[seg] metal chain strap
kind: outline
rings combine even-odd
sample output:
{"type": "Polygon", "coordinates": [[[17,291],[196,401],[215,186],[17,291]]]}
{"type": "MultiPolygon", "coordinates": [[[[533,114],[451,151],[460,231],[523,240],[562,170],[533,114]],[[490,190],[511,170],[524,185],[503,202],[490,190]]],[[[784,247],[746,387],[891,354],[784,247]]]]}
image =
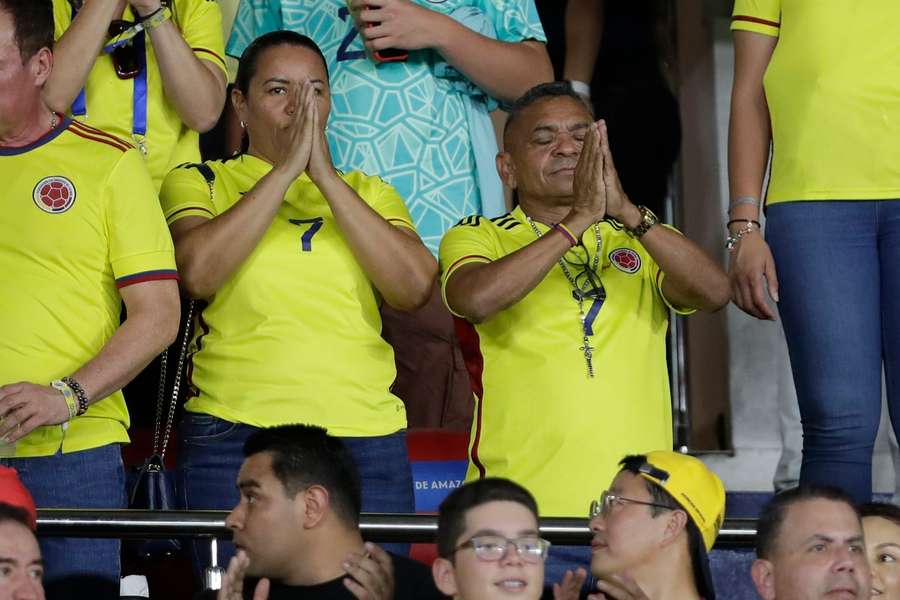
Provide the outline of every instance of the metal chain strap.
{"type": "Polygon", "coordinates": [[[188,307],[183,335],[167,417],[164,435],[160,444],[159,436],[161,428],[163,399],[164,395],[166,366],[168,349],[163,352],[161,360],[161,375],[160,392],[158,397],[156,426],[154,440],[154,454],[159,454],[163,463],[170,438],[179,396],[183,371],[187,353],[187,349],[191,338],[190,334],[194,309],[194,302],[190,301],[188,307]]]}

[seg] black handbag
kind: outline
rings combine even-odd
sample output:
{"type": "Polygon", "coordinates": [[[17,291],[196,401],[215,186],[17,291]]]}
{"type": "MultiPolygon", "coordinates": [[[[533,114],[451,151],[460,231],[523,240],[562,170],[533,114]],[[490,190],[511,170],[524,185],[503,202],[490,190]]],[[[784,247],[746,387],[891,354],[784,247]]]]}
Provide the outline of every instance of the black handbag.
{"type": "MultiPolygon", "coordinates": [[[[194,305],[192,301],[188,306],[185,325],[174,380],[172,392],[165,407],[167,375],[168,349],[160,355],[160,381],[158,389],[153,448],[152,454],[136,470],[133,486],[129,494],[129,508],[159,511],[176,510],[174,472],[165,468],[165,455],[170,440],[180,393],[181,383],[190,336],[194,305]]],[[[142,558],[151,559],[174,555],[181,549],[181,541],[177,539],[148,539],[137,540],[130,544],[133,550],[142,558]]]]}

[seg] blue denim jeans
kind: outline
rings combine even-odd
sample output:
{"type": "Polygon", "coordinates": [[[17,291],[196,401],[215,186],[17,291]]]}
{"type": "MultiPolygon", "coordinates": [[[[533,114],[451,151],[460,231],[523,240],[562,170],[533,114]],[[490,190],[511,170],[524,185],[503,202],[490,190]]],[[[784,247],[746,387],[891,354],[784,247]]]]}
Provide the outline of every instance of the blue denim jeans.
{"type": "Polygon", "coordinates": [[[851,494],[857,503],[870,501],[872,488],[872,453],[880,419],[882,363],[885,370],[889,408],[895,433],[900,433],[900,249],[900,200],[876,201],[808,201],[777,204],[767,210],[766,236],[774,256],[779,284],[779,311],[786,337],[803,425],[803,455],[800,484],[834,484],[851,494]]]}
{"type": "MultiPolygon", "coordinates": [[[[229,422],[210,415],[195,413],[186,413],[179,430],[177,493],[182,508],[193,510],[232,510],[239,500],[236,480],[243,458],[243,443],[258,428],[247,425],[229,422]]],[[[366,438],[341,438],[353,456],[360,474],[362,486],[362,512],[414,513],[413,486],[407,455],[405,430],[390,435],[366,438]]],[[[206,541],[192,544],[192,559],[197,573],[211,563],[210,546],[206,541]]],[[[235,550],[230,542],[218,543],[218,565],[226,567],[235,550]]],[[[390,551],[408,554],[409,544],[383,544],[390,551]]]]}
{"type": "MultiPolygon", "coordinates": [[[[126,506],[124,472],[119,444],[113,444],[88,450],[45,457],[0,459],[0,463],[17,469],[21,479],[33,496],[38,508],[69,508],[120,509],[126,506]]],[[[116,539],[93,539],[44,537],[39,540],[45,567],[44,585],[47,598],[55,600],[81,600],[87,598],[102,600],[119,598],[120,557],[120,541],[116,539]]]]}

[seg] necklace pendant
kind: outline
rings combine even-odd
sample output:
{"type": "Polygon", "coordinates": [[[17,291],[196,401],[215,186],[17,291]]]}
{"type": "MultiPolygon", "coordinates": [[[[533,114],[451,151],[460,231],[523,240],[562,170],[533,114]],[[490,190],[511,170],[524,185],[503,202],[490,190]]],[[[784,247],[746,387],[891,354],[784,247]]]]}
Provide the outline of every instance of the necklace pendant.
{"type": "Polygon", "coordinates": [[[579,349],[583,352],[585,359],[587,368],[588,376],[593,379],[594,373],[592,361],[592,358],[594,347],[590,345],[589,341],[585,336],[583,344],[579,349]]]}

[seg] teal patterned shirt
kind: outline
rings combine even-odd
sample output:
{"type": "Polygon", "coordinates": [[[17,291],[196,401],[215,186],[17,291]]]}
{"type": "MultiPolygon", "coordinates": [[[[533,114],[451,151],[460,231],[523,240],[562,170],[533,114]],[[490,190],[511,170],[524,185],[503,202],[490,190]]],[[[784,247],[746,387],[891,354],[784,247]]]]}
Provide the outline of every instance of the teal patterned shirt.
{"type": "MultiPolygon", "coordinates": [[[[241,0],[226,52],[237,58],[257,35],[284,28],[307,35],[319,45],[328,62],[332,102],[327,134],[336,168],[347,171],[358,170],[383,177],[404,197],[419,234],[435,255],[442,235],[460,219],[483,211],[476,175],[472,138],[466,115],[466,95],[484,94],[469,84],[462,85],[437,52],[430,50],[411,51],[406,62],[378,63],[368,57],[344,0],[241,0]]],[[[497,40],[512,42],[546,39],[533,0],[413,0],[418,4],[447,15],[468,7],[478,9],[495,31],[497,40]]]]}

